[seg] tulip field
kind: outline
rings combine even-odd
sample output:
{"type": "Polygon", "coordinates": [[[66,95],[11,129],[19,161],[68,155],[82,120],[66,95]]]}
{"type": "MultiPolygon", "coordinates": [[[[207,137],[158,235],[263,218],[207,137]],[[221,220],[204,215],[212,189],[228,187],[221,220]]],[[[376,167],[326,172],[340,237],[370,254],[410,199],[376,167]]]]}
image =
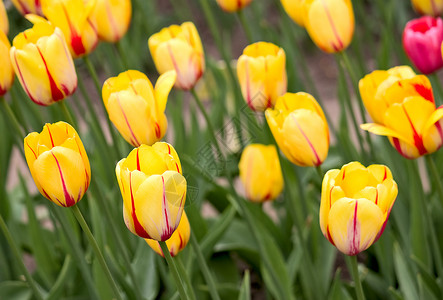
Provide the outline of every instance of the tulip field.
{"type": "Polygon", "coordinates": [[[352,299],[443,300],[443,179],[443,57],[443,0],[173,0],[169,1],[117,0],[0,0],[0,227],[0,300],[214,299],[341,300],[352,299]]]}

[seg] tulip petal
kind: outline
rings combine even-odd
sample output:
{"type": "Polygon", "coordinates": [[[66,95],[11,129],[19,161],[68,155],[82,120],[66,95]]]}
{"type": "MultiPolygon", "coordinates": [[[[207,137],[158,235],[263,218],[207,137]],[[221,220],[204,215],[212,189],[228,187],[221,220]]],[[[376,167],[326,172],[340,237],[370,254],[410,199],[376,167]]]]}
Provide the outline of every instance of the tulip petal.
{"type": "Polygon", "coordinates": [[[155,95],[155,98],[157,102],[157,114],[162,114],[164,113],[168,97],[169,94],[171,90],[175,83],[177,75],[175,71],[173,70],[171,71],[166,72],[159,77],[156,83],[154,91],[155,95]]]}
{"type": "Polygon", "coordinates": [[[172,157],[174,161],[167,161],[166,164],[168,165],[168,169],[174,171],[176,171],[182,174],[182,169],[181,165],[180,160],[176,151],[169,143],[163,142],[158,142],[153,145],[152,144],[152,148],[156,150],[164,153],[172,157]]]}
{"type": "Polygon", "coordinates": [[[383,224],[384,219],[381,210],[372,202],[366,199],[356,199],[342,198],[333,205],[329,213],[329,230],[332,239],[336,247],[342,252],[347,255],[355,255],[369,247],[373,243],[379,232],[383,224]]]}

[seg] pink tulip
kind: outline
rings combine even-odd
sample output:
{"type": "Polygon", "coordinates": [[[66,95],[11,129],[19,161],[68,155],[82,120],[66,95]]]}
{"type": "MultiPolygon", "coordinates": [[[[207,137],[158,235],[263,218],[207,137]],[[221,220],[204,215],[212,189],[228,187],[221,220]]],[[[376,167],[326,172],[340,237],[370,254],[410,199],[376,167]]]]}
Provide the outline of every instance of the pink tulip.
{"type": "Polygon", "coordinates": [[[423,16],[423,17],[409,21],[406,25],[403,34],[403,46],[408,56],[417,69],[424,74],[429,74],[434,72],[443,66],[443,61],[442,57],[441,46],[443,39],[443,20],[440,18],[435,18],[428,16],[423,16]]]}

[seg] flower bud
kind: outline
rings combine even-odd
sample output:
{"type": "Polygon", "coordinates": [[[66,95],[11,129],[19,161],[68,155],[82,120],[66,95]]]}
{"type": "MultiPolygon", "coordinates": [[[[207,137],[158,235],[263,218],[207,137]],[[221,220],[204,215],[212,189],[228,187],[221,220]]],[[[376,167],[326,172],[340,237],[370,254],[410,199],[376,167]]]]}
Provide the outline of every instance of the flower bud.
{"type": "Polygon", "coordinates": [[[441,45],[443,41],[443,20],[440,18],[435,18],[427,16],[423,16],[423,17],[409,21],[406,25],[403,32],[403,46],[407,55],[417,69],[424,74],[429,74],[435,72],[443,66],[442,51],[441,45]]]}
{"type": "Polygon", "coordinates": [[[295,22],[300,26],[304,27],[304,23],[305,11],[304,7],[306,0],[280,0],[283,7],[286,12],[294,22],[295,22]]]}
{"type": "Polygon", "coordinates": [[[236,12],[243,9],[245,7],[249,5],[252,1],[253,0],[216,0],[218,5],[222,8],[223,11],[230,13],[236,12]]]}
{"type": "Polygon", "coordinates": [[[46,106],[63,99],[73,94],[77,86],[77,77],[72,58],[70,54],[63,34],[60,29],[55,27],[44,19],[34,15],[28,15],[35,23],[33,27],[21,33],[14,38],[13,42],[13,46],[10,51],[10,57],[15,72],[23,88],[33,102],[46,106]]]}
{"type": "Polygon", "coordinates": [[[246,191],[246,198],[254,202],[262,202],[270,200],[273,200],[278,197],[282,190],[284,185],[283,177],[276,147],[273,145],[250,144],[243,151],[239,163],[240,179],[246,191]]]}
{"type": "Polygon", "coordinates": [[[12,0],[13,5],[14,5],[19,12],[23,15],[32,14],[37,14],[35,15],[43,16],[41,5],[41,0],[12,0]]]}
{"type": "Polygon", "coordinates": [[[181,25],[172,25],[151,36],[148,41],[149,49],[158,72],[161,74],[171,70],[175,70],[177,74],[177,80],[174,87],[184,90],[189,90],[194,87],[197,82],[203,74],[205,67],[205,62],[202,44],[199,35],[195,26],[192,22],[186,22],[181,25]]]}
{"type": "Polygon", "coordinates": [[[268,124],[277,143],[280,149],[289,160],[293,163],[300,166],[317,166],[321,165],[327,156],[329,148],[329,131],[327,121],[321,107],[311,95],[303,92],[295,93],[288,93],[278,98],[274,109],[268,109],[265,114],[268,124]]]}
{"type": "Polygon", "coordinates": [[[117,42],[124,36],[128,29],[131,21],[132,7],[131,0],[97,0],[91,18],[96,25],[99,39],[109,42],[117,42]]]}
{"type": "Polygon", "coordinates": [[[96,1],[70,0],[42,0],[42,9],[45,17],[53,24],[61,29],[67,41],[71,55],[75,58],[81,57],[88,54],[94,50],[98,42],[98,38],[96,25],[91,20],[92,11],[96,1]]]}
{"type": "MultiPolygon", "coordinates": [[[[185,248],[190,238],[191,230],[189,221],[185,212],[183,212],[180,222],[177,228],[172,235],[167,241],[166,239],[166,244],[172,257],[176,256],[177,254],[185,248]]],[[[157,253],[163,257],[164,255],[158,241],[151,239],[145,239],[148,245],[157,253]]]]}
{"type": "Polygon", "coordinates": [[[34,132],[27,135],[24,141],[24,148],[27,163],[35,183],[41,194],[49,200],[62,207],[69,207],[75,205],[83,196],[90,184],[91,172],[89,161],[81,140],[75,130],[70,124],[63,122],[59,122],[52,124],[46,124],[41,133],[34,132]]]}
{"type": "Polygon", "coordinates": [[[5,7],[3,1],[4,0],[0,0],[0,31],[1,31],[6,35],[8,34],[9,28],[9,23],[8,18],[5,7]]]}
{"type": "Polygon", "coordinates": [[[352,162],[339,169],[329,170],[324,177],[322,185],[320,212],[320,227],[325,237],[339,250],[347,255],[356,255],[371,246],[383,233],[398,192],[397,186],[388,167],[381,165],[372,165],[366,168],[358,162],[352,162]]]}
{"type": "Polygon", "coordinates": [[[255,111],[263,111],[274,106],[278,97],[286,93],[287,86],[286,63],[286,57],[283,49],[271,43],[261,42],[257,42],[246,47],[237,62],[237,72],[243,96],[250,108],[255,111]]]}
{"type": "Polygon", "coordinates": [[[11,87],[14,81],[14,71],[11,62],[9,53],[11,46],[9,41],[6,35],[0,30],[0,66],[1,64],[0,73],[0,96],[3,96],[11,87]]]}
{"type": "Polygon", "coordinates": [[[435,17],[440,16],[443,11],[443,1],[441,0],[412,0],[412,4],[414,8],[419,14],[423,15],[427,15],[435,17]]]}
{"type": "Polygon", "coordinates": [[[187,185],[186,180],[182,175],[180,162],[177,154],[172,146],[163,142],[158,142],[152,146],[142,145],[130,152],[127,158],[120,160],[116,167],[116,173],[123,200],[123,213],[126,226],[134,234],[146,239],[153,239],[157,241],[167,241],[179,225],[185,202],[187,185]]]}
{"type": "Polygon", "coordinates": [[[305,15],[304,24],[310,37],[317,46],[323,51],[329,53],[335,53],[345,50],[349,45],[351,43],[354,31],[354,15],[351,0],[305,0],[305,15]]]}
{"type": "Polygon", "coordinates": [[[148,78],[142,72],[131,70],[122,73],[117,77],[112,77],[105,81],[102,93],[104,103],[110,119],[128,143],[136,147],[142,144],[151,145],[163,138],[167,128],[167,120],[164,113],[168,95],[175,81],[176,77],[175,71],[169,71],[160,76],[154,89],[148,78]]]}

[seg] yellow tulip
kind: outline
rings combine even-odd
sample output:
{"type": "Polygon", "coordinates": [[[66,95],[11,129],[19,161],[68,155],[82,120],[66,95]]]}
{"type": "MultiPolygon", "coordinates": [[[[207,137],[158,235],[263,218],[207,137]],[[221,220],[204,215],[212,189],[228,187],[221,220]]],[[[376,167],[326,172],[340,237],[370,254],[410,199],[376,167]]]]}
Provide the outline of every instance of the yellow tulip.
{"type": "Polygon", "coordinates": [[[72,0],[42,0],[42,8],[44,16],[53,24],[61,29],[65,36],[72,56],[76,58],[86,55],[93,51],[97,45],[98,41],[98,38],[96,26],[91,19],[92,11],[96,1],[72,0]]]}
{"type": "Polygon", "coordinates": [[[178,226],[181,218],[186,198],[186,191],[187,187],[186,180],[182,175],[180,161],[174,148],[169,144],[162,142],[157,142],[152,146],[142,145],[129,153],[128,157],[119,161],[116,167],[116,173],[123,200],[123,214],[126,225],[131,232],[143,238],[153,239],[157,241],[165,241],[169,239],[178,226]]]}
{"type": "Polygon", "coordinates": [[[77,86],[77,77],[72,58],[70,54],[63,34],[60,29],[55,27],[51,24],[43,19],[34,15],[29,15],[32,20],[36,22],[32,28],[25,31],[16,36],[13,41],[13,46],[10,51],[10,57],[15,72],[22,86],[32,101],[40,105],[49,105],[57,101],[61,100],[74,93],[77,86]]]}
{"type": "Polygon", "coordinates": [[[109,42],[117,42],[124,36],[130,25],[132,10],[131,0],[97,0],[91,18],[97,26],[98,37],[102,40],[109,42]]]}
{"type": "Polygon", "coordinates": [[[0,30],[0,66],[1,64],[0,73],[0,96],[3,96],[11,87],[14,81],[14,71],[11,62],[9,54],[11,46],[9,41],[5,34],[0,30]]]}
{"type": "Polygon", "coordinates": [[[42,16],[43,16],[41,5],[41,1],[39,0],[12,0],[12,2],[18,11],[23,15],[32,14],[36,14],[42,16]]]}
{"type": "Polygon", "coordinates": [[[424,15],[429,15],[435,17],[440,16],[443,11],[443,1],[441,0],[412,0],[412,4],[414,8],[419,14],[424,15]]]}
{"type": "Polygon", "coordinates": [[[195,26],[192,22],[186,22],[181,25],[172,25],[151,36],[148,41],[149,49],[158,72],[161,74],[171,70],[175,70],[177,74],[177,79],[175,86],[180,89],[187,90],[193,88],[204,72],[205,66],[205,62],[202,44],[199,35],[195,26]]]}
{"type": "Polygon", "coordinates": [[[304,5],[306,1],[307,0],[281,0],[281,3],[283,7],[286,12],[291,18],[291,19],[299,25],[303,27],[304,27],[304,5]]]}
{"type": "Polygon", "coordinates": [[[304,24],[308,33],[315,44],[323,51],[329,53],[334,53],[339,52],[347,48],[352,40],[354,29],[354,15],[351,0],[305,0],[304,24]]]}
{"type": "Polygon", "coordinates": [[[89,161],[81,140],[74,128],[70,124],[63,122],[59,122],[52,124],[46,124],[41,133],[33,132],[27,135],[24,141],[24,148],[27,163],[35,183],[41,194],[49,200],[62,207],[69,207],[75,205],[83,196],[90,184],[91,172],[89,161]]]}
{"type": "Polygon", "coordinates": [[[443,145],[443,107],[436,108],[431,83],[425,75],[413,75],[408,67],[400,67],[387,71],[376,71],[368,75],[360,81],[360,89],[364,103],[375,123],[362,124],[361,128],[375,134],[387,136],[394,147],[404,158],[413,159],[426,154],[433,153],[443,145]]]}
{"type": "Polygon", "coordinates": [[[136,147],[142,144],[151,145],[163,138],[167,128],[167,120],[164,113],[168,95],[175,82],[176,76],[175,71],[169,71],[160,76],[154,89],[146,75],[138,71],[131,70],[122,73],[117,77],[112,77],[104,82],[102,94],[104,103],[110,119],[128,143],[136,147]]]}
{"type": "Polygon", "coordinates": [[[226,12],[230,13],[238,11],[249,5],[252,1],[253,0],[216,0],[218,5],[226,12]]]}
{"type": "Polygon", "coordinates": [[[324,177],[322,185],[320,212],[320,227],[325,237],[344,254],[355,255],[371,246],[380,237],[384,230],[398,192],[397,186],[388,167],[381,165],[372,165],[366,168],[358,162],[352,162],[339,169],[329,170],[324,177]]]}
{"type": "MultiPolygon", "coordinates": [[[[177,228],[172,235],[167,241],[166,239],[166,244],[172,257],[176,256],[177,254],[185,248],[190,238],[191,229],[189,221],[184,210],[179,224],[177,228]]],[[[144,239],[147,243],[155,252],[164,257],[163,253],[157,240],[149,239],[144,239]]]]}
{"type": "Polygon", "coordinates": [[[280,149],[289,160],[293,163],[300,166],[317,166],[321,165],[327,156],[329,148],[329,131],[327,121],[321,107],[311,95],[303,92],[295,93],[288,93],[278,98],[274,109],[267,109],[265,114],[268,124],[277,143],[280,149]]]}
{"type": "Polygon", "coordinates": [[[278,197],[282,190],[284,185],[280,164],[276,147],[273,145],[250,144],[244,149],[241,156],[239,164],[240,178],[246,192],[246,198],[254,202],[263,202],[269,200],[273,200],[278,197]]]}
{"type": "Polygon", "coordinates": [[[278,97],[286,93],[287,87],[286,62],[286,57],[283,49],[271,43],[261,42],[257,42],[246,47],[237,62],[237,73],[243,96],[250,108],[255,111],[263,111],[274,106],[278,97]]]}
{"type": "Polygon", "coordinates": [[[0,31],[2,31],[6,36],[8,33],[9,29],[9,25],[8,18],[5,7],[3,1],[4,0],[0,0],[0,31]]]}

